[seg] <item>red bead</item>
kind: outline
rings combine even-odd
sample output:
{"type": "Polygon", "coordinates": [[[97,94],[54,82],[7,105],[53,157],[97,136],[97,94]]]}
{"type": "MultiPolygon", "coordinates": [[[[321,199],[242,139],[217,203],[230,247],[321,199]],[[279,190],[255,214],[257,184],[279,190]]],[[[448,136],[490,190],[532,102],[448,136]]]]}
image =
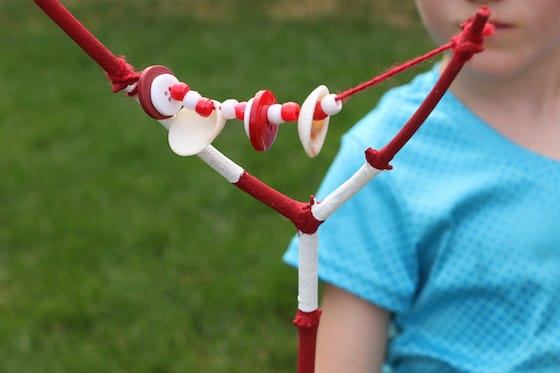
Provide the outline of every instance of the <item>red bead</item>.
{"type": "Polygon", "coordinates": [[[190,87],[185,83],[180,83],[173,85],[170,90],[170,94],[172,98],[178,101],[183,101],[184,98],[187,93],[190,89],[190,87]]]}
{"type": "Polygon", "coordinates": [[[292,102],[288,102],[283,104],[282,103],[281,115],[283,120],[287,122],[292,122],[297,120],[299,116],[300,108],[299,104],[292,102]]]}
{"type": "Polygon", "coordinates": [[[215,108],[214,103],[211,99],[207,98],[201,98],[197,104],[195,110],[199,115],[205,117],[209,117],[212,113],[215,108]]]}
{"type": "Polygon", "coordinates": [[[247,103],[245,102],[241,102],[235,106],[235,114],[237,119],[242,121],[244,120],[244,116],[245,110],[247,103]]]}
{"type": "Polygon", "coordinates": [[[313,119],[314,120],[322,120],[328,117],[328,114],[325,113],[322,108],[320,101],[317,101],[314,112],[313,119]]]}

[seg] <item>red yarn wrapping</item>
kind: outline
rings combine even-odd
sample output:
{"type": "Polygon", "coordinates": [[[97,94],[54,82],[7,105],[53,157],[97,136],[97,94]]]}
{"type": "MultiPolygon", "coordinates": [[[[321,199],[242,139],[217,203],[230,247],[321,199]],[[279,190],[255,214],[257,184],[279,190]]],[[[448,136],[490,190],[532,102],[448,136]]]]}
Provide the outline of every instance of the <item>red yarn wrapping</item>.
{"type": "Polygon", "coordinates": [[[316,232],[318,228],[323,222],[316,219],[311,212],[311,207],[314,203],[313,196],[310,202],[306,203],[294,200],[271,187],[245,171],[239,181],[233,184],[251,196],[273,209],[290,220],[296,227],[300,231],[304,233],[311,234],[316,232]]]}
{"type": "Polygon", "coordinates": [[[127,63],[125,57],[121,55],[117,60],[120,66],[120,70],[118,74],[113,75],[106,71],[107,78],[111,81],[112,85],[112,92],[115,93],[120,91],[124,89],[130,85],[137,82],[140,74],[136,72],[133,66],[127,63]]]}
{"type": "Polygon", "coordinates": [[[34,0],[37,5],[71,38],[105,71],[107,76],[113,85],[113,92],[120,91],[138,80],[139,74],[135,72],[134,68],[125,61],[124,57],[116,57],[78,20],[57,0],[34,0]]]}
{"type": "Polygon", "coordinates": [[[293,322],[298,328],[299,340],[298,345],[298,373],[314,373],[315,369],[316,336],[322,310],[318,309],[311,312],[306,312],[299,310],[297,312],[293,322]]]}

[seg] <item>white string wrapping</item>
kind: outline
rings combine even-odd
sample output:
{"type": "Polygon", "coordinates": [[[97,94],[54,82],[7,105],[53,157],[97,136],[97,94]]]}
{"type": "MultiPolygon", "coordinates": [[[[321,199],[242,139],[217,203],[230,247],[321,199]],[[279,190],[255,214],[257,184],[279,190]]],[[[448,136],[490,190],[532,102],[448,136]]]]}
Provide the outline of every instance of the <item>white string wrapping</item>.
{"type": "Polygon", "coordinates": [[[244,172],[243,168],[224,155],[211,145],[209,145],[196,155],[225,178],[228,182],[233,183],[237,183],[240,179],[244,172]]]}
{"type": "Polygon", "coordinates": [[[377,175],[382,171],[377,169],[366,162],[351,177],[321,201],[312,205],[311,210],[314,217],[320,221],[324,221],[342,205],[346,201],[360,190],[377,175]]]}
{"type": "Polygon", "coordinates": [[[299,240],[298,279],[298,309],[304,312],[312,312],[318,309],[318,233],[309,234],[298,232],[299,240]]]}

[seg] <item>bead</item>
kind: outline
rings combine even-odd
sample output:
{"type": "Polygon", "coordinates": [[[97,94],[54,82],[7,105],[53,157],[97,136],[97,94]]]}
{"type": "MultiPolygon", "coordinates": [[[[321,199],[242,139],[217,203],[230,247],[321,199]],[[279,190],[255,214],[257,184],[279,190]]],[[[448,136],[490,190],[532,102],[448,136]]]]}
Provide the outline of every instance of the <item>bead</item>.
{"type": "Polygon", "coordinates": [[[137,93],[137,82],[126,87],[126,92],[127,96],[131,97],[136,95],[137,93]]]}
{"type": "Polygon", "coordinates": [[[302,105],[298,119],[298,133],[300,140],[307,155],[314,158],[320,151],[324,143],[328,129],[328,127],[330,116],[326,114],[316,117],[317,107],[318,107],[322,110],[318,104],[321,100],[329,94],[327,87],[323,85],[321,85],[311,92],[302,105]]]}
{"type": "Polygon", "coordinates": [[[297,120],[299,115],[300,109],[300,105],[294,102],[288,102],[283,104],[282,103],[282,108],[281,115],[284,121],[288,122],[292,122],[297,120]]]}
{"type": "Polygon", "coordinates": [[[233,99],[228,99],[223,102],[220,105],[222,113],[226,120],[236,119],[236,107],[239,103],[237,100],[233,99]]]}
{"type": "Polygon", "coordinates": [[[207,98],[201,98],[198,102],[196,106],[195,111],[200,115],[204,117],[207,117],[214,111],[215,107],[214,103],[211,99],[207,98]]]}
{"type": "Polygon", "coordinates": [[[321,99],[321,107],[324,112],[328,115],[334,115],[340,112],[342,108],[342,101],[336,99],[336,95],[334,94],[329,94],[321,99]]]}
{"type": "Polygon", "coordinates": [[[280,124],[284,122],[284,121],[282,117],[282,105],[278,104],[274,104],[268,107],[267,116],[269,122],[277,124],[280,124]]]}
{"type": "Polygon", "coordinates": [[[247,102],[241,102],[235,106],[235,114],[237,119],[243,121],[244,119],[244,115],[246,110],[247,102]]]}
{"type": "Polygon", "coordinates": [[[328,115],[323,109],[320,101],[317,101],[314,108],[313,119],[316,120],[322,120],[328,117],[328,115]]]}
{"type": "Polygon", "coordinates": [[[171,97],[176,100],[182,102],[185,96],[190,89],[190,87],[185,83],[180,82],[172,86],[170,90],[171,97]]]}
{"type": "Polygon", "coordinates": [[[198,102],[202,97],[199,92],[193,90],[189,90],[186,94],[183,100],[183,106],[188,109],[193,111],[195,110],[198,103],[198,102]]]}

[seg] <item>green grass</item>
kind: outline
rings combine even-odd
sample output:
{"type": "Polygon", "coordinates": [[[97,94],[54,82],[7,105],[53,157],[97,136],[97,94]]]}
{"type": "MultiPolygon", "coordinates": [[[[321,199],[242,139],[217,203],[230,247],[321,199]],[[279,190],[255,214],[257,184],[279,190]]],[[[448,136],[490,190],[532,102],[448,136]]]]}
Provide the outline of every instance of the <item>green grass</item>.
{"type": "MultiPolygon", "coordinates": [[[[123,95],[112,95],[100,69],[30,2],[0,3],[0,285],[0,372],[295,372],[297,331],[291,322],[296,306],[296,273],[279,260],[295,230],[288,221],[231,186],[195,157],[179,158],[168,149],[165,130],[123,95]]],[[[365,1],[357,1],[352,8],[339,7],[338,17],[329,14],[303,19],[273,19],[264,3],[215,1],[219,18],[206,19],[207,10],[198,6],[195,18],[183,1],[66,1],[68,5],[115,54],[124,54],[137,69],[153,64],[165,64],[201,94],[221,100],[250,98],[258,89],[271,89],[280,101],[301,101],[319,84],[325,83],[335,92],[351,87],[397,63],[429,50],[432,46],[415,18],[411,5],[397,5],[393,13],[379,12],[365,1]]],[[[282,127],[276,145],[267,154],[254,153],[238,122],[229,123],[214,145],[257,176],[294,198],[305,200],[314,192],[337,149],[341,134],[370,109],[385,90],[410,78],[410,73],[351,99],[333,120],[323,152],[315,160],[307,159],[298,141],[294,124],[282,127]]]]}

